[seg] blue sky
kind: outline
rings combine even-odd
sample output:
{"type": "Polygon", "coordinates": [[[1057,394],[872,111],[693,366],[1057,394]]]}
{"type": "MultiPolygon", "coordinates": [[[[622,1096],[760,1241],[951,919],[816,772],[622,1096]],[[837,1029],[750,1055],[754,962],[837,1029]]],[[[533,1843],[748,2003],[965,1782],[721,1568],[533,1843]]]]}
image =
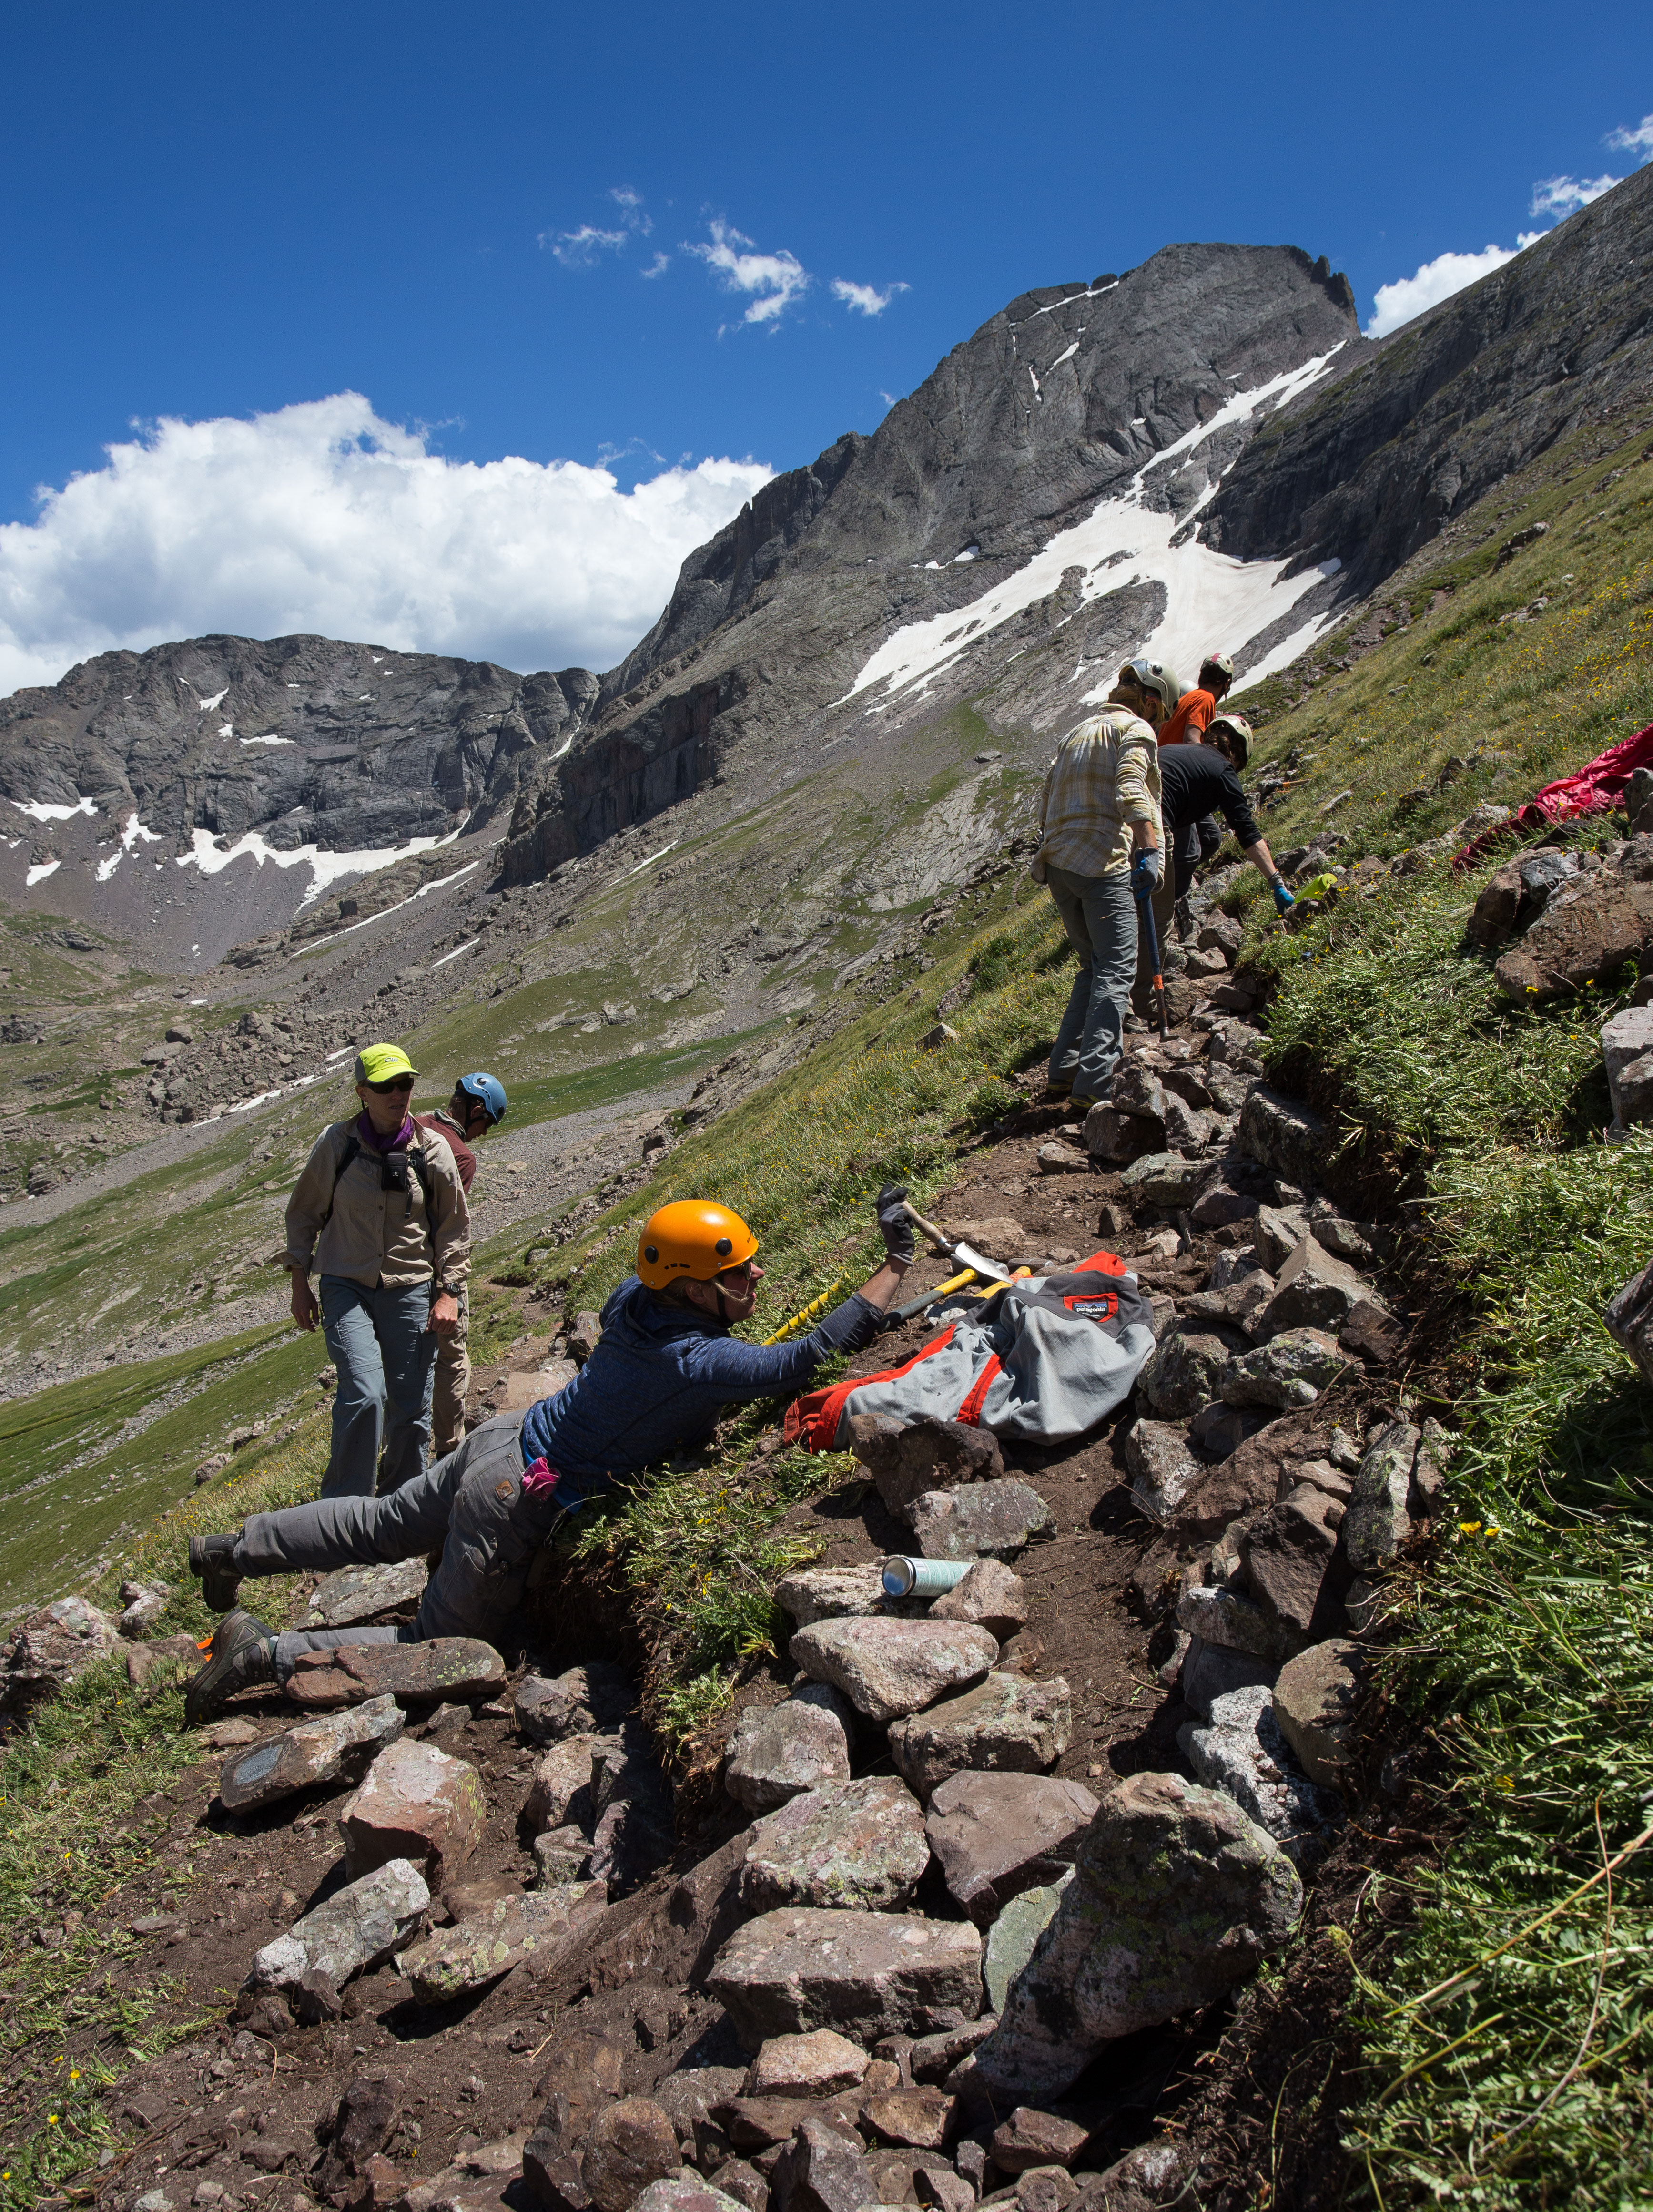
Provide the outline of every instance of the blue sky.
{"type": "Polygon", "coordinates": [[[850,428],[866,431],[949,349],[1021,289],[1129,267],[1176,239],[1296,242],[1349,271],[1365,320],[1378,291],[1448,252],[1478,254],[1554,219],[1533,202],[1544,180],[1623,176],[1653,145],[1609,143],[1653,110],[1653,9],[1608,3],[1556,15],[1528,6],[1254,7],[945,6],[482,8],[78,6],[9,10],[0,40],[9,100],[0,489],[0,689],[116,637],[143,642],[166,625],[378,618],[388,642],[604,660],[646,624],[678,560],[761,479],[756,470],[694,474],[706,459],[787,468],[850,428]],[[446,463],[578,464],[552,478],[464,480],[467,541],[485,536],[488,501],[540,502],[532,525],[564,544],[546,623],[526,599],[489,629],[483,607],[507,588],[479,569],[465,611],[433,614],[419,583],[398,636],[395,550],[346,538],[309,585],[301,521],[222,486],[259,464],[245,440],[161,442],[132,425],[280,417],[277,459],[289,489],[295,439],[446,463]],[[125,441],[136,489],[56,516],[61,543],[49,559],[35,491],[105,467],[105,447],[125,441]],[[282,415],[348,392],[362,396],[355,415],[282,415]],[[353,599],[347,573],[362,562],[379,581],[353,599]],[[623,504],[637,483],[657,485],[649,513],[623,504]]]}

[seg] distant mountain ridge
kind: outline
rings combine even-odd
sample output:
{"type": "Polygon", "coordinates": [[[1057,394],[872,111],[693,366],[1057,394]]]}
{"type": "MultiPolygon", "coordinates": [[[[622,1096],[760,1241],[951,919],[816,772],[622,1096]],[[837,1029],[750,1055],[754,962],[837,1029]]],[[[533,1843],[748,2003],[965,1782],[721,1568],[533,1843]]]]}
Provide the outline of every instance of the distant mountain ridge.
{"type": "Polygon", "coordinates": [[[280,929],[323,888],[418,847],[459,842],[462,865],[511,884],[535,882],[697,795],[719,791],[721,819],[853,759],[860,796],[902,783],[910,737],[960,712],[1024,768],[1106,688],[1120,657],[1151,643],[1190,678],[1208,646],[1233,653],[1242,678],[1284,664],[1486,489],[1572,428],[1653,384],[1653,168],[1638,173],[1497,272],[1380,343],[1360,336],[1347,279],[1296,246],[1170,246],[1133,271],[1025,292],[955,348],[869,438],[851,433],[772,483],[686,562],[659,621],[614,670],[518,675],[489,664],[310,638],[205,638],[88,660],[60,682],[0,702],[0,894],[106,923],[170,962],[208,960],[253,933],[280,929]]]}

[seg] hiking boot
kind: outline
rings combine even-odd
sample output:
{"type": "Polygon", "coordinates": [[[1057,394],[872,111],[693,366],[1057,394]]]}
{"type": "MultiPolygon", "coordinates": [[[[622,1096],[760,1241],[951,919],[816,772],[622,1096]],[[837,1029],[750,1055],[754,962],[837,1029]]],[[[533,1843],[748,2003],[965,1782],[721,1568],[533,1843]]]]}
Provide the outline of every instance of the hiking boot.
{"type": "Polygon", "coordinates": [[[240,1537],[229,1534],[190,1537],[188,1563],[191,1573],[202,1580],[204,1601],[210,1610],[228,1613],[236,1604],[240,1578],[234,1565],[234,1554],[240,1537]]]}
{"type": "Polygon", "coordinates": [[[189,1684],[185,1701],[185,1726],[198,1727],[220,1708],[227,1698],[243,1689],[275,1683],[275,1635],[258,1619],[240,1607],[226,1614],[213,1633],[207,1662],[189,1684]]]}
{"type": "Polygon", "coordinates": [[[1091,1095],[1075,1091],[1070,1094],[1068,1103],[1077,1111],[1088,1113],[1091,1109],[1100,1102],[1091,1095]]]}

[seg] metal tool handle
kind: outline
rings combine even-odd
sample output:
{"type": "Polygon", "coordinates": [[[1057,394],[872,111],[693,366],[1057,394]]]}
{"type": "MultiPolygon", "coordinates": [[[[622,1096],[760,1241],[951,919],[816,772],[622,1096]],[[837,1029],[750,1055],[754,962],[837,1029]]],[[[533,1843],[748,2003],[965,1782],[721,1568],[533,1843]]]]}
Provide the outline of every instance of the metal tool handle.
{"type": "Polygon", "coordinates": [[[1152,888],[1135,894],[1140,911],[1140,919],[1146,933],[1153,987],[1156,997],[1162,1041],[1170,1038],[1165,991],[1161,967],[1161,955],[1152,903],[1152,888]]]}

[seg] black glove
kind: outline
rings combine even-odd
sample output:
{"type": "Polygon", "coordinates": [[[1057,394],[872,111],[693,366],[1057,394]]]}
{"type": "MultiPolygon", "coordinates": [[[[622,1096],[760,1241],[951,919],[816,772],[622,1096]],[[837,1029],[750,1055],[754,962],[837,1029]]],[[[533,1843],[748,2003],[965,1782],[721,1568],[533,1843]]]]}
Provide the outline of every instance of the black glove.
{"type": "Polygon", "coordinates": [[[915,1233],[910,1218],[903,1209],[908,1190],[902,1186],[890,1184],[879,1190],[877,1201],[878,1224],[884,1239],[888,1257],[902,1264],[911,1264],[915,1254],[915,1233]]]}

